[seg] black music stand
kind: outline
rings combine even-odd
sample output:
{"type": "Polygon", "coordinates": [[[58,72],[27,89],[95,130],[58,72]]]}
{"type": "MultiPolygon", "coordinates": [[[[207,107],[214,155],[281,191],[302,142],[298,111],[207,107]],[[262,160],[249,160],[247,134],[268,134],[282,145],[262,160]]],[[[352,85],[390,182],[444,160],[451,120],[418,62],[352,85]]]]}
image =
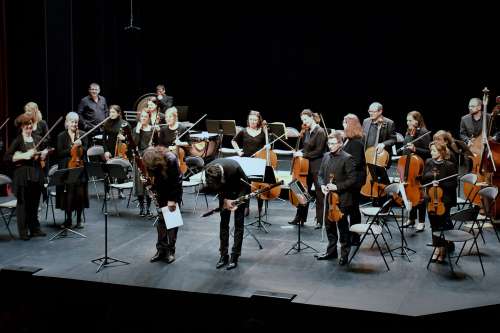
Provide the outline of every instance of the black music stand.
{"type": "MultiPolygon", "coordinates": [[[[290,181],[289,186],[290,189],[297,197],[300,205],[305,205],[310,202],[312,198],[299,180],[295,180],[291,182],[290,181]]],[[[315,249],[301,240],[301,223],[298,223],[297,226],[298,233],[298,237],[297,242],[284,254],[286,255],[290,254],[291,251],[294,250],[298,253],[309,248],[313,250],[317,253],[320,252],[315,249]],[[303,246],[301,249],[301,245],[303,246]]]]}
{"type": "MultiPolygon", "coordinates": [[[[262,219],[263,216],[267,215],[267,208],[266,210],[266,214],[262,215],[262,207],[258,209],[258,214],[257,218],[258,219],[253,222],[247,224],[246,226],[253,226],[256,224],[255,228],[260,229],[258,230],[263,229],[265,233],[268,233],[268,230],[266,229],[266,225],[270,225],[272,224],[268,222],[263,220],[262,219]]],[[[267,184],[274,184],[277,182],[276,179],[272,166],[266,166],[265,173],[262,181],[267,184]]],[[[260,196],[256,196],[258,201],[260,196]]]]}
{"type": "Polygon", "coordinates": [[[373,189],[373,184],[376,182],[380,184],[388,185],[390,182],[387,172],[387,171],[384,167],[369,163],[367,163],[368,170],[371,176],[370,185],[371,185],[370,190],[370,196],[372,199],[372,203],[375,207],[375,198],[380,198],[380,197],[383,193],[383,189],[380,188],[379,191],[376,196],[374,196],[373,189]]]}
{"type": "MultiPolygon", "coordinates": [[[[397,218],[393,215],[396,220],[396,222],[400,231],[401,235],[401,244],[400,246],[389,250],[392,252],[397,250],[399,249],[402,251],[399,253],[395,253],[396,255],[405,256],[409,260],[407,261],[411,262],[409,255],[409,252],[412,252],[412,254],[416,253],[416,251],[408,247],[408,246],[404,232],[404,228],[405,230],[406,228],[404,225],[404,210],[406,209],[409,214],[410,208],[409,210],[405,202],[405,199],[403,199],[403,203],[401,206],[401,225],[399,225],[397,218]]],[[[400,186],[400,194],[402,198],[406,198],[406,194],[404,186],[400,186]]],[[[407,199],[406,202],[408,202],[407,199]]],[[[392,206],[391,209],[392,211],[392,206]]]]}
{"type": "Polygon", "coordinates": [[[117,262],[121,263],[126,266],[131,263],[123,261],[108,256],[108,216],[107,203],[109,195],[110,187],[110,183],[112,178],[122,178],[125,173],[124,169],[121,165],[113,164],[101,163],[97,164],[93,163],[89,163],[87,167],[93,169],[97,175],[100,167],[101,176],[104,180],[104,188],[105,192],[103,208],[104,213],[105,229],[105,252],[104,256],[90,261],[94,263],[99,265],[98,270],[95,272],[98,273],[102,268],[117,262]]]}
{"type": "MultiPolygon", "coordinates": [[[[224,136],[236,136],[236,124],[235,120],[215,120],[207,119],[206,121],[207,131],[210,133],[217,133],[219,136],[218,149],[222,146],[224,136]]],[[[220,148],[219,151],[219,158],[220,156],[220,148]]]]}
{"type": "MultiPolygon", "coordinates": [[[[66,186],[81,186],[81,178],[84,172],[84,167],[80,167],[78,168],[65,169],[57,170],[52,176],[52,181],[55,186],[64,186],[66,190],[66,186]]],[[[55,239],[63,238],[67,237],[69,232],[82,238],[88,238],[84,234],[77,232],[70,228],[64,228],[51,237],[48,241],[52,241],[55,239]]],[[[65,222],[68,216],[65,209],[65,222]]]]}

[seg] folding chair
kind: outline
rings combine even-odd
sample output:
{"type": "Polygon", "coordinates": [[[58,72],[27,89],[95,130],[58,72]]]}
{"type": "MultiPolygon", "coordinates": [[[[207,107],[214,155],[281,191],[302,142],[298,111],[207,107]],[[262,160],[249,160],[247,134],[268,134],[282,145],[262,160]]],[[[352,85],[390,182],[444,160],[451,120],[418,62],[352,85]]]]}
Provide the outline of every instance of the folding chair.
{"type": "Polygon", "coordinates": [[[52,177],[54,174],[58,169],[58,165],[54,165],[49,169],[48,174],[48,181],[46,185],[47,195],[47,201],[46,210],[45,221],[48,218],[49,206],[51,207],[51,210],[53,218],[53,223],[54,227],[56,225],[54,208],[55,204],[56,192],[55,187],[52,181],[52,177]]]}
{"type": "Polygon", "coordinates": [[[200,172],[190,177],[191,178],[187,181],[183,181],[182,187],[185,188],[194,188],[194,190],[193,194],[196,194],[195,198],[195,202],[193,210],[193,213],[197,212],[196,211],[198,198],[200,194],[204,194],[206,205],[208,210],[208,201],[207,196],[205,192],[201,192],[201,190],[203,186],[203,179],[202,177],[203,171],[200,172]]]}
{"type": "MultiPolygon", "coordinates": [[[[0,207],[0,212],[2,219],[11,238],[14,239],[14,237],[11,231],[9,226],[12,219],[14,215],[17,205],[17,199],[11,196],[2,196],[0,199],[1,200],[0,207]],[[3,210],[9,211],[8,218],[3,210]]],[[[0,174],[0,186],[9,186],[12,184],[12,180],[7,175],[0,174]]]]}
{"type": "MultiPolygon", "coordinates": [[[[466,207],[466,206],[470,207],[471,206],[473,201],[476,197],[477,195],[477,191],[472,191],[467,194],[465,192],[465,188],[463,185],[463,192],[464,198],[457,196],[457,207],[458,209],[462,209],[466,207]]],[[[477,175],[472,173],[468,173],[460,177],[460,181],[464,184],[466,184],[475,185],[477,181],[477,175]]]]}
{"type": "Polygon", "coordinates": [[[478,225],[477,223],[479,233],[482,237],[485,243],[484,237],[482,232],[485,224],[487,222],[491,223],[494,231],[499,242],[500,242],[500,238],[497,229],[493,223],[493,219],[495,214],[494,209],[496,201],[498,194],[498,188],[493,186],[489,186],[477,191],[481,201],[481,206],[484,210],[484,214],[478,216],[478,225]]]}
{"type": "MultiPolygon", "coordinates": [[[[452,258],[457,258],[455,264],[457,265],[459,260],[468,241],[473,239],[472,247],[475,245],[483,274],[485,276],[485,272],[480,251],[477,242],[477,238],[479,234],[458,229],[455,226],[454,229],[437,231],[433,232],[433,236],[437,237],[444,242],[459,242],[463,243],[460,251],[457,256],[451,256],[450,251],[446,251],[447,253],[448,261],[450,269],[453,275],[455,275],[455,273],[452,262],[452,258]]],[[[480,207],[476,206],[472,206],[456,213],[451,216],[452,221],[471,221],[473,224],[478,223],[477,219],[480,207]]],[[[427,269],[429,268],[433,256],[437,248],[436,246],[434,248],[428,262],[427,269]]]]}
{"type": "MultiPolygon", "coordinates": [[[[113,189],[118,191],[123,190],[129,190],[129,194],[127,204],[127,208],[129,207],[134,184],[130,179],[129,173],[131,172],[132,168],[131,163],[127,160],[120,158],[113,158],[109,160],[108,159],[107,164],[113,164],[122,166],[124,170],[124,174],[127,177],[123,179],[116,179],[110,184],[110,194],[113,199],[113,189]]],[[[118,216],[119,214],[117,206],[115,201],[114,205],[118,216]]]]}
{"type": "Polygon", "coordinates": [[[389,253],[394,262],[394,258],[387,242],[383,234],[382,228],[379,224],[380,220],[389,213],[394,199],[392,197],[384,203],[378,210],[376,214],[364,224],[355,224],[350,227],[349,231],[362,235],[359,244],[355,245],[355,249],[351,257],[348,262],[349,265],[355,256],[358,252],[363,242],[368,235],[374,237],[374,241],[378,248],[379,252],[383,259],[388,271],[390,270],[389,266],[385,258],[385,253],[383,252],[377,239],[380,235],[381,236],[387,249],[386,253],[389,253]]]}
{"type": "MultiPolygon", "coordinates": [[[[95,163],[104,161],[103,160],[104,150],[103,146],[99,145],[94,145],[87,150],[87,158],[89,162],[95,162],[95,163]]],[[[99,201],[99,193],[96,184],[98,182],[102,182],[103,180],[102,178],[100,179],[94,175],[90,172],[88,172],[89,180],[93,185],[94,187],[97,198],[99,201]]]]}

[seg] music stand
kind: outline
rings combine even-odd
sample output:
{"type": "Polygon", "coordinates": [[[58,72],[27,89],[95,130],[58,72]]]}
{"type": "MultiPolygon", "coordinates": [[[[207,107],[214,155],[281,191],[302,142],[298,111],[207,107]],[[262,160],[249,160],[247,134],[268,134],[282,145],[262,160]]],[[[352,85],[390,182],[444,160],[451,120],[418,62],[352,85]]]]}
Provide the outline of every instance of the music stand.
{"type": "Polygon", "coordinates": [[[284,135],[285,139],[287,139],[287,133],[285,124],[281,122],[274,122],[268,124],[268,130],[269,134],[271,134],[276,138],[278,138],[284,135]]]}
{"type": "MultiPolygon", "coordinates": [[[[395,255],[406,256],[409,262],[411,262],[409,256],[409,252],[417,253],[416,251],[408,247],[408,246],[404,232],[405,227],[404,224],[404,213],[405,207],[408,212],[411,210],[411,204],[407,198],[405,189],[403,184],[401,182],[399,188],[399,192],[403,200],[403,204],[401,206],[401,226],[397,225],[400,230],[401,234],[401,246],[389,250],[392,252],[401,249],[401,252],[395,255]]],[[[397,224],[397,219],[394,215],[396,222],[397,224]]]]}
{"type": "MultiPolygon", "coordinates": [[[[206,121],[207,131],[210,133],[217,133],[219,136],[219,149],[222,145],[224,136],[236,136],[236,124],[235,120],[213,120],[207,119],[206,121]]],[[[218,157],[220,157],[220,148],[219,153],[218,157]]]]}
{"type": "MultiPolygon", "coordinates": [[[[295,180],[291,182],[290,181],[289,186],[290,190],[297,196],[298,201],[300,205],[305,205],[310,202],[312,198],[299,180],[295,180]]],[[[284,254],[286,255],[290,254],[291,251],[294,250],[298,253],[309,248],[313,250],[317,253],[320,252],[315,249],[301,240],[301,224],[300,222],[297,224],[298,236],[297,242],[284,254]],[[302,244],[303,248],[300,248],[302,244]]]]}
{"type": "MultiPolygon", "coordinates": [[[[66,191],[66,186],[81,186],[81,178],[84,171],[84,167],[80,167],[78,168],[65,169],[57,170],[52,176],[52,181],[55,186],[64,186],[66,191]]],[[[51,237],[48,241],[52,241],[55,239],[63,238],[68,236],[68,232],[83,238],[88,238],[84,234],[77,232],[70,228],[64,228],[51,237]]],[[[65,222],[68,216],[65,209],[65,222]]]]}
{"type": "MultiPolygon", "coordinates": [[[[263,215],[262,214],[262,209],[258,207],[258,214],[257,219],[253,222],[247,224],[247,226],[253,226],[257,224],[255,227],[260,230],[261,229],[263,229],[265,233],[268,233],[268,230],[267,230],[265,225],[272,225],[269,222],[262,220],[263,215]]],[[[264,175],[263,180],[262,178],[263,183],[270,184],[274,184],[277,182],[276,179],[272,166],[266,166],[264,175]]],[[[260,194],[256,197],[258,201],[260,196],[260,194]]]]}
{"type": "Polygon", "coordinates": [[[131,263],[114,258],[108,256],[108,215],[107,204],[110,188],[110,182],[111,178],[122,178],[125,173],[123,166],[116,164],[98,163],[100,164],[89,163],[87,167],[90,168],[95,169],[96,173],[98,173],[99,167],[102,174],[102,178],[104,179],[104,189],[105,191],[103,207],[104,214],[105,230],[105,256],[91,260],[94,264],[99,264],[98,270],[95,272],[98,273],[102,268],[117,262],[127,265],[131,263]]]}
{"type": "Polygon", "coordinates": [[[369,163],[367,163],[368,170],[371,176],[370,185],[370,197],[372,198],[372,202],[375,207],[375,198],[380,198],[380,197],[383,193],[383,189],[379,187],[379,192],[375,197],[373,191],[374,183],[376,182],[380,184],[388,185],[390,182],[387,172],[387,171],[384,167],[369,163]]]}

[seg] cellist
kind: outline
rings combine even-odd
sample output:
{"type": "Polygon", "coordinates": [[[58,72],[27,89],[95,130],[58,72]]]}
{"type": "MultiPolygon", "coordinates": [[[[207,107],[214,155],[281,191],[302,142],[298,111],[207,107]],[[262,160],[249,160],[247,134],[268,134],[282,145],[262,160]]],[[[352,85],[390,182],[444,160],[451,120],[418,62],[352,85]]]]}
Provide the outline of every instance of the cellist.
{"type": "MultiPolygon", "coordinates": [[[[335,191],[339,197],[338,207],[343,214],[338,221],[331,221],[327,214],[325,214],[325,227],[328,240],[328,244],[325,253],[316,256],[317,260],[328,260],[338,258],[337,245],[338,238],[337,227],[338,227],[340,235],[341,254],[339,264],[343,265],[347,264],[351,245],[351,239],[349,231],[349,223],[347,217],[347,212],[353,204],[352,197],[353,193],[358,190],[354,161],[351,155],[342,150],[343,143],[341,131],[335,131],[329,135],[327,144],[330,152],[325,154],[322,160],[318,174],[318,181],[322,192],[327,198],[335,191]]],[[[329,199],[325,204],[329,208],[325,211],[332,209],[329,199]]]]}
{"type": "MultiPolygon", "coordinates": [[[[77,214],[77,219],[75,228],[83,228],[82,221],[82,213],[84,209],[89,207],[88,184],[88,180],[84,172],[80,179],[80,184],[70,184],[56,187],[56,208],[64,210],[66,216],[65,221],[60,228],[71,228],[72,222],[72,214],[75,210],[77,214]]],[[[68,164],[72,157],[71,153],[73,146],[81,146],[84,155],[88,147],[88,135],[80,140],[80,138],[86,133],[78,129],[79,117],[76,112],[70,112],[66,115],[65,122],[65,130],[58,135],[57,140],[57,145],[58,167],[59,170],[68,168],[68,164]]],[[[80,159],[84,159],[84,156],[80,156],[80,159]]]]}
{"type": "MultiPolygon", "coordinates": [[[[391,147],[396,143],[395,127],[394,122],[390,119],[383,116],[383,105],[377,102],[375,102],[370,105],[368,110],[369,116],[368,118],[364,119],[363,124],[364,144],[365,150],[375,145],[378,153],[385,149],[391,157],[391,147]],[[380,132],[378,136],[378,143],[377,140],[377,131],[380,124],[380,132]]],[[[389,163],[387,167],[389,167],[391,159],[389,157],[389,163]]]]}
{"type": "MultiPolygon", "coordinates": [[[[307,178],[307,190],[310,191],[314,182],[315,186],[316,200],[316,229],[322,228],[323,218],[323,201],[324,197],[318,180],[318,173],[325,150],[327,139],[327,135],[324,129],[319,126],[315,120],[312,111],[307,108],[300,113],[301,121],[306,128],[303,133],[303,146],[302,151],[294,152],[294,157],[302,157],[309,160],[309,166],[307,178]]],[[[301,223],[302,225],[306,222],[307,218],[309,204],[305,205],[298,205],[295,218],[288,224],[296,224],[301,223]]]]}
{"type": "Polygon", "coordinates": [[[237,152],[239,156],[249,157],[258,151],[264,146],[266,142],[265,135],[262,129],[262,125],[263,121],[261,114],[257,111],[251,110],[248,115],[247,120],[247,127],[238,132],[231,142],[232,145],[237,152]]]}
{"type": "MultiPolygon", "coordinates": [[[[453,225],[450,216],[450,211],[452,207],[456,205],[456,197],[457,177],[452,177],[442,181],[439,180],[457,173],[456,165],[448,159],[449,152],[445,144],[433,141],[429,145],[431,157],[425,163],[422,179],[422,183],[428,183],[432,182],[432,187],[438,187],[442,189],[442,196],[441,201],[444,206],[444,210],[441,214],[429,211],[429,207],[428,202],[433,199],[426,195],[426,206],[428,210],[428,215],[432,231],[447,230],[452,229],[453,225]]],[[[443,263],[446,253],[446,247],[452,245],[445,243],[433,234],[432,238],[433,246],[437,248],[431,260],[443,263]]],[[[428,187],[425,193],[429,193],[428,187]]]]}
{"type": "MultiPolygon", "coordinates": [[[[422,114],[417,111],[412,111],[408,113],[406,118],[407,128],[403,144],[403,155],[415,154],[423,160],[421,161],[426,161],[430,156],[429,144],[431,140],[429,131],[426,127],[422,114]],[[419,140],[412,143],[411,142],[418,138],[421,138],[419,140]]],[[[412,207],[409,213],[409,220],[403,225],[407,227],[415,225],[415,221],[418,213],[418,223],[416,226],[416,232],[422,232],[425,227],[425,223],[426,211],[425,204],[422,200],[418,205],[412,207]]]]}

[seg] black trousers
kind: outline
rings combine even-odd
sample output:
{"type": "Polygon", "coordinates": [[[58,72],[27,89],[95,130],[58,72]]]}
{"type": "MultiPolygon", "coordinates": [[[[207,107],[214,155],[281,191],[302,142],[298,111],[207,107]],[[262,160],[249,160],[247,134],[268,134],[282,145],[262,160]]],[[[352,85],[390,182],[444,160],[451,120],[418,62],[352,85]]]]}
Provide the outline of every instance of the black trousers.
{"type": "MultiPolygon", "coordinates": [[[[444,230],[449,230],[453,229],[453,224],[451,220],[450,215],[451,206],[445,206],[445,212],[442,216],[429,214],[428,215],[431,226],[432,232],[444,230]]],[[[432,242],[433,246],[443,247],[448,245],[443,240],[438,237],[433,235],[432,238],[432,242]]]]}
{"type": "Polygon", "coordinates": [[[157,250],[162,253],[168,253],[175,254],[175,247],[177,236],[178,231],[178,227],[172,228],[167,230],[165,222],[163,218],[160,213],[160,217],[156,226],[157,230],[158,237],[156,245],[157,250]]]}
{"type": "Polygon", "coordinates": [[[420,223],[424,223],[425,222],[426,212],[426,206],[424,200],[423,202],[414,207],[410,210],[409,217],[410,220],[415,221],[417,218],[417,211],[418,213],[418,220],[420,223]]]}
{"type": "MultiPolygon", "coordinates": [[[[325,226],[328,242],[326,253],[329,255],[337,255],[337,242],[340,241],[341,249],[341,257],[346,257],[349,255],[351,243],[351,236],[349,230],[349,224],[346,213],[338,222],[330,221],[327,216],[325,226]],[[338,235],[337,228],[340,234],[340,240],[338,235]]],[[[344,212],[344,208],[342,211],[344,212]]]]}
{"type": "MultiPolygon", "coordinates": [[[[359,206],[361,198],[360,187],[351,192],[352,196],[352,206],[346,208],[344,213],[349,219],[349,226],[361,223],[361,214],[359,206]]],[[[354,232],[350,234],[350,238],[351,244],[356,243],[360,241],[360,235],[354,232]]]]}
{"type": "MultiPolygon", "coordinates": [[[[234,241],[231,253],[231,255],[238,257],[241,255],[241,251],[243,239],[244,231],[244,213],[246,205],[244,204],[238,206],[234,213],[234,241]]],[[[231,211],[223,209],[220,213],[221,218],[220,225],[220,248],[219,250],[222,257],[228,254],[230,227],[229,229],[231,211]]]]}
{"type": "MultiPolygon", "coordinates": [[[[315,188],[316,200],[316,219],[318,223],[322,225],[323,221],[323,210],[324,196],[321,190],[321,186],[318,182],[318,172],[313,173],[309,172],[307,178],[307,190],[309,193],[314,183],[315,188]]],[[[300,220],[304,222],[307,221],[308,210],[309,208],[309,202],[305,205],[298,205],[297,210],[296,217],[300,218],[300,220]]]]}
{"type": "Polygon", "coordinates": [[[19,236],[27,236],[28,230],[32,233],[35,231],[40,229],[40,224],[38,220],[38,209],[40,201],[41,191],[41,185],[37,182],[29,182],[27,186],[18,188],[16,195],[17,199],[16,216],[19,236]]]}

